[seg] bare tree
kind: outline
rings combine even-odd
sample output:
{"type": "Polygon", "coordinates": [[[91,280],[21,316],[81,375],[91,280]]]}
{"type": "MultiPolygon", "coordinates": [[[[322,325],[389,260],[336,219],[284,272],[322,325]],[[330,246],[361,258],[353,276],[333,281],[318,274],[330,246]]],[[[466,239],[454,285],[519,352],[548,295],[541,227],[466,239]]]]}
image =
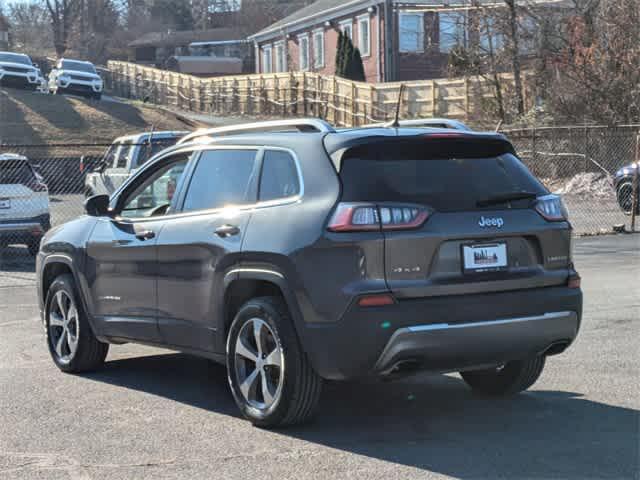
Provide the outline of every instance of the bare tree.
{"type": "Polygon", "coordinates": [[[50,24],[48,11],[43,5],[36,3],[28,3],[14,3],[8,6],[7,12],[12,26],[12,35],[13,43],[17,49],[28,53],[41,55],[45,49],[45,51],[53,47],[52,36],[49,26],[50,24]]]}
{"type": "Polygon", "coordinates": [[[53,36],[55,50],[58,57],[63,56],[68,47],[68,42],[73,22],[77,18],[78,12],[79,0],[44,0],[49,13],[53,36]]]}

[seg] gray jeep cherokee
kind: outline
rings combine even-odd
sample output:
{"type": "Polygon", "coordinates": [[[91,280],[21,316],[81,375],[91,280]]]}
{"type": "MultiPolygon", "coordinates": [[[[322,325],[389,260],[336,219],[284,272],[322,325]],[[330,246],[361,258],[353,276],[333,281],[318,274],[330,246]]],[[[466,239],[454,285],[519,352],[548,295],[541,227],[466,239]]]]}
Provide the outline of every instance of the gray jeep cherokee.
{"type": "Polygon", "coordinates": [[[94,196],[86,201],[86,215],[50,231],[43,240],[37,262],[39,296],[48,347],[55,364],[64,372],[84,372],[102,366],[110,344],[136,342],[190,353],[226,363],[231,391],[243,415],[258,426],[271,427],[303,422],[314,414],[323,379],[344,380],[370,376],[399,376],[416,372],[459,372],[470,387],[486,395],[514,394],[530,387],[541,374],[546,357],[563,352],[577,336],[583,303],[579,279],[571,260],[571,226],[561,199],[549,193],[518,159],[511,144],[501,135],[439,129],[375,127],[337,131],[321,120],[303,119],[225,127],[192,134],[150,160],[111,196],[94,196]]]}

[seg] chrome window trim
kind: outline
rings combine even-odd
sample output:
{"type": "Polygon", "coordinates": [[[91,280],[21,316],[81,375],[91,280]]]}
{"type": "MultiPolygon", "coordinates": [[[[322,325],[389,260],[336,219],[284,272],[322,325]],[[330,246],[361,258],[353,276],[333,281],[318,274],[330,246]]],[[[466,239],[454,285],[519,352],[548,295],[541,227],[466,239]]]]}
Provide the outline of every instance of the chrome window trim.
{"type": "MultiPolygon", "coordinates": [[[[189,152],[201,155],[204,151],[217,150],[256,150],[256,158],[268,150],[273,151],[282,151],[291,155],[294,160],[298,174],[300,189],[298,194],[291,196],[273,200],[238,206],[230,205],[223,208],[196,210],[154,217],[131,218],[121,217],[117,218],[118,222],[123,223],[142,223],[161,220],[169,220],[206,215],[215,215],[221,213],[233,211],[241,212],[286,205],[301,202],[303,199],[305,191],[304,180],[300,163],[298,156],[292,149],[284,147],[268,146],[238,145],[191,145],[186,148],[168,153],[159,159],[177,154],[189,152]]],[[[149,161],[142,168],[146,170],[149,161]]],[[[128,179],[125,184],[131,182],[128,179]]],[[[124,184],[118,192],[123,189],[124,184]]]]}

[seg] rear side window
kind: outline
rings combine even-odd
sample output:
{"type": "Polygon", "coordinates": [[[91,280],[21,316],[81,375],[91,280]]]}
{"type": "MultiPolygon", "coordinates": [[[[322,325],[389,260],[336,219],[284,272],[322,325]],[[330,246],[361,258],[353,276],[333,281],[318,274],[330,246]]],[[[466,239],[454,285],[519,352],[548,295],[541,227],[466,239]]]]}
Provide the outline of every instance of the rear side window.
{"type": "MultiPolygon", "coordinates": [[[[343,161],[340,175],[343,186],[343,201],[355,201],[398,202],[422,204],[443,212],[476,210],[480,208],[476,203],[499,194],[527,191],[541,195],[546,193],[545,188],[513,154],[506,153],[501,155],[481,158],[409,159],[396,160],[392,159],[348,158],[343,161]]],[[[512,202],[513,207],[528,207],[528,201],[512,202]]]]}
{"type": "Polygon", "coordinates": [[[291,154],[283,151],[267,150],[264,155],[259,194],[259,201],[269,201],[294,196],[300,194],[300,184],[297,167],[294,159],[291,154]]]}
{"type": "Polygon", "coordinates": [[[256,150],[212,150],[203,152],[194,172],[186,194],[183,210],[188,211],[206,209],[222,208],[228,205],[241,205],[255,202],[254,184],[253,180],[256,168],[256,150]]]}
{"type": "Polygon", "coordinates": [[[33,181],[35,175],[28,162],[21,160],[5,160],[0,162],[0,184],[27,184],[33,181]]]}
{"type": "Polygon", "coordinates": [[[152,140],[151,144],[146,140],[139,148],[139,152],[137,162],[138,166],[142,165],[148,160],[158,153],[165,149],[169,148],[177,143],[178,138],[167,138],[163,139],[152,140]]]}
{"type": "Polygon", "coordinates": [[[127,161],[130,154],[131,148],[132,150],[131,142],[126,142],[121,145],[117,153],[115,168],[127,168],[127,161]]]}

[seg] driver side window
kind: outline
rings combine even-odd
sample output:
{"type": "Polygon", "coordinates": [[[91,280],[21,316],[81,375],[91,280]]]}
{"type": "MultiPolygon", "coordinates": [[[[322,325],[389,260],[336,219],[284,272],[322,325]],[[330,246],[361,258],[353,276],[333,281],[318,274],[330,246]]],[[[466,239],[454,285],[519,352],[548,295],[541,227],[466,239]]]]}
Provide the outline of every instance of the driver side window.
{"type": "Polygon", "coordinates": [[[140,185],[127,195],[122,205],[121,216],[127,218],[140,218],[153,217],[165,215],[171,211],[172,204],[174,200],[174,196],[183,178],[184,172],[189,159],[189,155],[181,155],[168,164],[157,170],[140,185]]]}

